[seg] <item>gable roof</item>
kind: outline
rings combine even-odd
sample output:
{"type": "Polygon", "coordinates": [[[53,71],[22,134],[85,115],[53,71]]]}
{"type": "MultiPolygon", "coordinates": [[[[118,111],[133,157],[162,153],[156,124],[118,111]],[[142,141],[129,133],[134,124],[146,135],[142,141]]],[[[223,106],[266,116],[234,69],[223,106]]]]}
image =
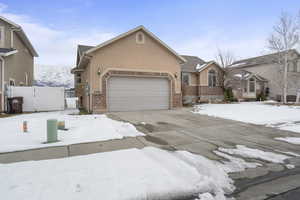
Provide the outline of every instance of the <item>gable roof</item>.
{"type": "Polygon", "coordinates": [[[26,35],[21,26],[9,20],[2,16],[0,16],[0,19],[11,25],[14,29],[15,32],[21,39],[27,47],[31,53],[34,57],[38,57],[38,55],[36,51],[26,35]]]}
{"type": "Polygon", "coordinates": [[[78,45],[78,51],[80,56],[85,52],[95,47],[95,46],[80,45],[78,45]]]}
{"type": "Polygon", "coordinates": [[[177,53],[166,44],[162,41],[156,36],[145,28],[145,27],[141,25],[118,36],[111,39],[85,51],[85,54],[89,54],[112,43],[129,35],[133,33],[141,30],[148,34],[151,37],[160,44],[164,47],[169,51],[183,63],[187,61],[177,53]]]}
{"type": "Polygon", "coordinates": [[[181,64],[181,71],[184,72],[197,72],[196,68],[198,64],[199,65],[202,65],[206,63],[205,61],[196,56],[181,55],[186,61],[185,63],[181,64]]]}
{"type": "Polygon", "coordinates": [[[268,82],[268,80],[261,76],[252,72],[242,69],[235,69],[233,70],[232,70],[227,73],[227,77],[230,79],[241,80],[247,80],[251,78],[252,77],[254,77],[259,80],[264,82],[268,82]]]}
{"type": "MultiPolygon", "coordinates": [[[[284,52],[278,52],[270,54],[263,55],[261,56],[253,57],[245,59],[240,60],[235,62],[228,67],[247,67],[256,65],[267,64],[278,62],[278,56],[286,51],[282,51],[284,52]]],[[[290,50],[288,50],[288,54],[294,53],[299,55],[297,56],[300,56],[300,55],[297,50],[293,49],[290,50]]]]}

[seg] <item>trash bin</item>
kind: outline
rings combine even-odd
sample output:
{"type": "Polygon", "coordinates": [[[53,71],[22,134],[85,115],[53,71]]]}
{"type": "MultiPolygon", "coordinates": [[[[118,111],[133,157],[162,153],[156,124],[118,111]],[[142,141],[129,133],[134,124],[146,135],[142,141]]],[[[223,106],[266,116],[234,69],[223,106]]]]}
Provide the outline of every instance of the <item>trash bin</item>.
{"type": "Polygon", "coordinates": [[[12,113],[10,114],[17,113],[22,113],[23,111],[23,97],[12,97],[7,99],[8,101],[8,113],[12,113]]]}

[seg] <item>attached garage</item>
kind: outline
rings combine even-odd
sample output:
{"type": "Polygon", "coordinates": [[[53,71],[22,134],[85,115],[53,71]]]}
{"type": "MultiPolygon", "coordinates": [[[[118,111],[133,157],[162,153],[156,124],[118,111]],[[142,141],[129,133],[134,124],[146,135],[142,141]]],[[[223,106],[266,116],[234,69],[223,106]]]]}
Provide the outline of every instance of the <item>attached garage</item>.
{"type": "Polygon", "coordinates": [[[107,84],[107,103],[108,111],[128,111],[149,110],[153,110],[170,109],[170,82],[167,78],[139,77],[109,77],[107,84]]]}

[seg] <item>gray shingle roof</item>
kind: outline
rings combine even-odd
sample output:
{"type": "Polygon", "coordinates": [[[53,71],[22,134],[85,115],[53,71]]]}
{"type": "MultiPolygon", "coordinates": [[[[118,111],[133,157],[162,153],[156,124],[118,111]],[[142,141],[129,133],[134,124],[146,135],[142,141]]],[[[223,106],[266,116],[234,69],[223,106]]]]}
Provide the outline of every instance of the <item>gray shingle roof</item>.
{"type": "Polygon", "coordinates": [[[197,72],[196,66],[199,64],[200,65],[202,65],[206,63],[205,61],[196,56],[193,56],[181,55],[185,60],[186,58],[186,62],[182,64],[181,63],[181,68],[182,72],[197,72]]]}
{"type": "Polygon", "coordinates": [[[94,48],[94,46],[80,45],[78,45],[78,50],[81,56],[82,54],[82,53],[92,48],[94,48]]]}
{"type": "MultiPolygon", "coordinates": [[[[260,56],[244,59],[235,62],[229,67],[246,67],[256,65],[272,63],[278,62],[278,55],[284,52],[276,52],[278,53],[274,53],[260,56]]],[[[300,54],[294,49],[288,51],[289,55],[291,53],[295,53],[300,54]]]]}
{"type": "Polygon", "coordinates": [[[7,53],[11,51],[12,51],[16,50],[12,48],[0,48],[0,53],[7,53]]]}

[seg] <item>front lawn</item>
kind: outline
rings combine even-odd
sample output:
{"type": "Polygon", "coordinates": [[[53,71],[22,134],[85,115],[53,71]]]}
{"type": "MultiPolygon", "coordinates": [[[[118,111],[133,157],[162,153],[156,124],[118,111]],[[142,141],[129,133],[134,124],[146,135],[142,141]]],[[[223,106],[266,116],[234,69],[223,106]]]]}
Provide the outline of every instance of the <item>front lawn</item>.
{"type": "Polygon", "coordinates": [[[241,102],[243,103],[223,104],[206,104],[198,105],[194,107],[194,113],[217,117],[239,121],[243,122],[256,124],[279,128],[279,129],[288,130],[300,133],[300,106],[275,105],[271,105],[260,102],[241,102]]]}
{"type": "Polygon", "coordinates": [[[124,137],[137,136],[144,135],[138,131],[132,124],[113,120],[104,115],[70,115],[75,111],[63,111],[61,112],[47,112],[17,115],[12,117],[0,118],[0,152],[5,152],[53,146],[57,146],[77,143],[88,142],[101,141],[113,139],[120,139],[124,137]],[[53,119],[64,120],[66,125],[67,131],[58,131],[58,138],[59,142],[48,144],[42,144],[46,141],[47,135],[46,123],[47,119],[53,119]],[[28,132],[23,134],[23,121],[27,121],[28,127],[28,132]]]}

